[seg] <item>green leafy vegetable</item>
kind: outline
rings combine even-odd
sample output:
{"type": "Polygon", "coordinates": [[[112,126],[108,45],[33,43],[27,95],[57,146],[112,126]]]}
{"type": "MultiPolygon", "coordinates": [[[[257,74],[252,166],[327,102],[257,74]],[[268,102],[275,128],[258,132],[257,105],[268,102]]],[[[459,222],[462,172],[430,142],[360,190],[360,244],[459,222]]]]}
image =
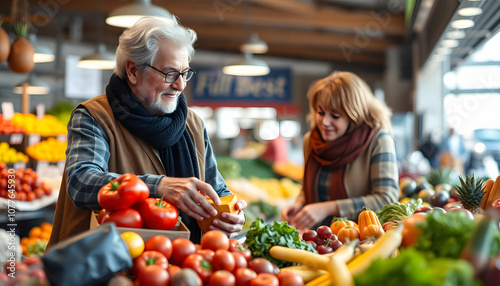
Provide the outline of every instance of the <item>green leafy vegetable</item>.
{"type": "Polygon", "coordinates": [[[261,218],[257,218],[251,225],[246,235],[245,243],[252,252],[252,258],[259,257],[266,258],[280,268],[293,265],[295,264],[293,263],[275,259],[269,254],[270,248],[275,245],[278,245],[286,247],[310,251],[316,253],[316,252],[312,246],[299,238],[299,232],[294,228],[289,226],[287,222],[283,222],[279,223],[275,221],[271,224],[267,224],[261,218]]]}
{"type": "Polygon", "coordinates": [[[427,259],[425,255],[413,248],[401,249],[400,253],[396,258],[378,259],[374,260],[370,267],[364,272],[354,276],[355,286],[373,285],[398,286],[403,285],[407,286],[428,285],[442,286],[443,285],[460,285],[465,286],[474,285],[474,271],[472,267],[468,262],[458,259],[443,258],[427,259]]]}
{"type": "Polygon", "coordinates": [[[222,159],[217,162],[217,166],[220,173],[225,180],[235,179],[241,177],[241,172],[242,168],[239,162],[235,160],[231,159],[222,159]]]}
{"type": "MultiPolygon", "coordinates": [[[[466,243],[470,237],[477,221],[469,219],[463,212],[449,212],[445,213],[433,212],[426,215],[426,224],[418,226],[422,229],[422,233],[417,239],[417,243],[416,248],[430,258],[437,257],[459,258],[462,251],[466,243]]],[[[497,230],[494,234],[490,256],[498,254],[500,250],[500,232],[497,230]]]]}
{"type": "Polygon", "coordinates": [[[422,206],[422,199],[418,198],[419,199],[412,199],[407,203],[402,203],[398,202],[391,204],[386,205],[376,211],[376,214],[379,219],[380,223],[382,224],[386,222],[396,222],[401,221],[408,216],[412,215],[416,209],[422,206]]]}

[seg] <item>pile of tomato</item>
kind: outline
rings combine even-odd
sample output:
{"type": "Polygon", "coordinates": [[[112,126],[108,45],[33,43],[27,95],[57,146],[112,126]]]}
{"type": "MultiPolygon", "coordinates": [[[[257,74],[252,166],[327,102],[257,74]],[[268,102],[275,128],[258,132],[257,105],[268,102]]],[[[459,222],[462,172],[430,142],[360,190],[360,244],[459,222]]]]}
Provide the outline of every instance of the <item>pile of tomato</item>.
{"type": "Polygon", "coordinates": [[[134,260],[134,267],[128,270],[128,276],[134,279],[134,285],[147,285],[151,286],[160,285],[203,285],[216,286],[237,285],[260,286],[304,285],[302,278],[298,275],[290,271],[282,271],[267,259],[263,258],[252,258],[252,253],[244,244],[235,239],[229,239],[222,231],[212,230],[203,235],[200,244],[195,244],[186,238],[177,238],[173,240],[161,235],[157,235],[141,243],[142,238],[133,232],[123,233],[122,237],[125,241],[134,260]]]}
{"type": "Polygon", "coordinates": [[[0,134],[5,134],[20,133],[24,133],[25,131],[25,129],[16,125],[10,120],[6,120],[4,119],[2,114],[0,114],[0,134]]]}
{"type": "Polygon", "coordinates": [[[22,201],[32,201],[52,194],[52,190],[39,180],[37,174],[33,169],[20,167],[16,169],[8,168],[5,163],[0,163],[0,197],[8,199],[12,199],[22,201]]]}
{"type": "Polygon", "coordinates": [[[158,229],[163,230],[172,230],[178,221],[178,209],[174,206],[162,199],[148,198],[150,192],[148,186],[140,178],[133,174],[128,174],[123,175],[107,184],[102,187],[98,193],[98,202],[102,209],[99,214],[98,219],[98,223],[114,222],[117,227],[158,229]]]}

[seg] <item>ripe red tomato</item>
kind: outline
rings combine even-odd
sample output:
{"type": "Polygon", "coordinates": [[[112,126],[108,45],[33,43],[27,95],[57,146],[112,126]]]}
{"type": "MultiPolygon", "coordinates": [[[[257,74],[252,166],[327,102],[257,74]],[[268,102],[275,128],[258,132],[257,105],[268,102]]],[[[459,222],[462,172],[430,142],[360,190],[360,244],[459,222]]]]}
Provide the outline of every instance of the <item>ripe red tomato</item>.
{"type": "Polygon", "coordinates": [[[199,249],[195,252],[198,254],[201,254],[205,259],[211,263],[213,262],[213,260],[215,252],[213,250],[209,249],[199,249]]]}
{"type": "Polygon", "coordinates": [[[236,285],[239,286],[248,286],[250,285],[250,281],[256,277],[257,277],[257,273],[253,270],[248,268],[239,268],[234,271],[234,273],[236,280],[236,285]]]}
{"type": "Polygon", "coordinates": [[[170,264],[167,269],[168,272],[170,277],[172,278],[182,269],[179,266],[170,264]]]}
{"type": "Polygon", "coordinates": [[[281,271],[280,273],[275,276],[278,278],[279,282],[280,285],[295,286],[303,286],[304,284],[303,278],[299,275],[291,271],[281,271]]]}
{"type": "Polygon", "coordinates": [[[114,222],[117,227],[138,228],[142,228],[143,221],[141,216],[137,210],[129,208],[125,208],[127,209],[123,209],[112,211],[105,215],[102,221],[102,223],[110,222],[114,222]]]}
{"type": "Polygon", "coordinates": [[[173,229],[176,224],[178,220],[178,209],[173,205],[161,199],[152,198],[148,198],[139,204],[138,209],[140,213],[144,220],[144,228],[154,229],[169,230],[173,229]]]}
{"type": "Polygon", "coordinates": [[[235,276],[230,272],[225,270],[217,270],[210,276],[209,281],[209,286],[234,286],[236,282],[235,276]]]}
{"type": "Polygon", "coordinates": [[[161,253],[157,251],[153,251],[151,250],[149,251],[145,251],[140,255],[136,258],[134,259],[132,273],[136,274],[137,275],[141,273],[146,268],[152,265],[157,265],[161,267],[166,270],[167,270],[169,265],[167,260],[165,256],[161,253]]]}
{"type": "Polygon", "coordinates": [[[27,193],[26,197],[26,201],[34,201],[36,198],[36,196],[34,192],[27,192],[26,195],[27,193]]]}
{"type": "Polygon", "coordinates": [[[250,286],[279,286],[279,281],[277,277],[273,274],[265,273],[259,273],[256,278],[252,279],[250,282],[250,286]]]}
{"type": "Polygon", "coordinates": [[[230,251],[226,250],[218,249],[220,250],[215,251],[212,262],[212,267],[214,271],[219,270],[226,270],[230,272],[234,271],[235,265],[235,261],[234,257],[230,251]]]}
{"type": "Polygon", "coordinates": [[[187,257],[191,254],[193,254],[197,251],[193,243],[189,240],[185,238],[177,238],[172,241],[172,253],[170,261],[171,264],[175,264],[176,265],[181,266],[186,257],[187,257]]]}
{"type": "Polygon", "coordinates": [[[3,178],[1,178],[0,181],[0,189],[5,190],[7,190],[8,186],[8,183],[7,179],[3,178]]]}
{"type": "Polygon", "coordinates": [[[157,251],[161,253],[165,256],[167,260],[170,260],[172,253],[172,244],[171,240],[167,237],[163,235],[156,235],[148,239],[145,243],[145,251],[149,250],[153,250],[157,251]]]}
{"type": "Polygon", "coordinates": [[[164,286],[169,284],[170,278],[168,272],[160,266],[156,265],[151,265],[147,267],[142,271],[138,274],[137,281],[139,286],[164,286]]]}
{"type": "Polygon", "coordinates": [[[39,187],[38,187],[34,189],[34,191],[36,198],[41,198],[46,195],[45,194],[45,193],[43,189],[39,187]]]}
{"type": "MultiPolygon", "coordinates": [[[[248,267],[248,263],[244,256],[241,253],[237,252],[231,252],[232,256],[233,255],[235,262],[235,270],[239,268],[246,268],[248,267]]],[[[233,271],[234,273],[234,270],[233,271]]]]}
{"type": "MultiPolygon", "coordinates": [[[[102,222],[104,218],[104,217],[110,212],[105,209],[101,209],[99,212],[98,217],[97,219],[99,224],[100,224],[104,223],[102,222]]],[[[40,189],[42,188],[37,188],[40,189]]]]}
{"type": "Polygon", "coordinates": [[[27,197],[26,193],[19,191],[15,191],[13,192],[14,196],[14,200],[25,201],[26,201],[27,197]]]}
{"type": "Polygon", "coordinates": [[[273,264],[268,260],[267,259],[258,257],[253,259],[249,262],[248,267],[249,268],[253,270],[258,274],[263,273],[269,273],[274,274],[275,272],[273,264]]]}
{"type": "Polygon", "coordinates": [[[426,222],[426,213],[416,213],[412,215],[405,218],[402,222],[404,226],[402,233],[402,241],[401,246],[408,247],[417,243],[417,239],[421,234],[421,229],[419,229],[417,225],[422,224],[426,222]]]}
{"type": "Polygon", "coordinates": [[[244,243],[240,243],[238,240],[234,239],[230,239],[229,242],[229,251],[232,252],[237,252],[243,255],[244,258],[249,262],[251,259],[252,254],[250,249],[248,249],[247,245],[244,243]]]}
{"type": "Polygon", "coordinates": [[[219,250],[217,249],[228,250],[229,248],[229,239],[226,235],[226,234],[221,231],[217,230],[212,230],[207,232],[202,236],[200,244],[202,249],[210,249],[214,251],[219,250]]]}
{"type": "Polygon", "coordinates": [[[208,283],[209,279],[213,272],[211,264],[206,260],[204,259],[202,255],[198,254],[190,254],[184,261],[182,264],[182,268],[189,268],[195,271],[204,283],[208,283]]]}

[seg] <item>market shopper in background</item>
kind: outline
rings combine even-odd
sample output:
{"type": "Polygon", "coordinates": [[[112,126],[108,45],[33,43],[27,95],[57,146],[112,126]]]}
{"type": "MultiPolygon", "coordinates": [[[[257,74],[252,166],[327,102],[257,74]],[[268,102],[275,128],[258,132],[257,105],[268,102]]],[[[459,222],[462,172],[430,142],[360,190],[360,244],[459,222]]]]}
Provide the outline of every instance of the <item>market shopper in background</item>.
{"type": "MultiPolygon", "coordinates": [[[[178,208],[183,221],[191,231],[191,241],[198,243],[202,234],[196,221],[215,215],[216,211],[201,193],[208,195],[216,203],[220,202],[219,197],[231,194],[217,169],[214,155],[203,121],[188,108],[183,91],[194,72],[188,64],[194,52],[193,45],[197,38],[194,31],[175,22],[170,24],[151,18],[143,18],[121,35],[116,53],[116,67],[104,94],[82,103],[73,112],[68,127],[68,143],[66,167],[56,208],[50,245],[90,228],[91,211],[100,209],[97,199],[99,189],[113,179],[125,173],[135,173],[150,187],[150,197],[161,197],[178,208]]],[[[222,230],[230,237],[236,237],[245,222],[243,210],[248,204],[240,200],[236,205],[239,210],[238,214],[225,213],[222,218],[228,222],[216,219],[210,228],[222,230]]]]}
{"type": "Polygon", "coordinates": [[[302,192],[293,204],[282,209],[282,218],[300,230],[313,229],[320,224],[329,225],[333,216],[341,216],[356,221],[361,208],[365,206],[374,211],[387,204],[396,202],[399,194],[398,183],[398,172],[395,149],[390,120],[391,113],[387,106],[375,97],[366,83],[355,74],[348,72],[335,72],[330,75],[312,84],[308,92],[312,130],[304,136],[305,169],[302,192]]]}

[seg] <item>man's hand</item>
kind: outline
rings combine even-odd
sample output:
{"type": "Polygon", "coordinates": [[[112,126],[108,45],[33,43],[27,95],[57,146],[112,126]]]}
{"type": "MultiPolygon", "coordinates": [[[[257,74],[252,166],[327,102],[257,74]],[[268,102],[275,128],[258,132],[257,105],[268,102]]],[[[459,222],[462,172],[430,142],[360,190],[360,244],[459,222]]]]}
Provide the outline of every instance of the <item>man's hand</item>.
{"type": "Polygon", "coordinates": [[[158,185],[157,192],[158,198],[164,195],[164,199],[178,208],[188,215],[198,220],[202,220],[217,214],[216,210],[208,201],[203,194],[208,195],[216,204],[220,204],[220,198],[212,186],[194,177],[186,178],[163,177],[158,185]]]}
{"type": "Polygon", "coordinates": [[[214,220],[209,228],[211,230],[218,230],[223,232],[230,238],[237,236],[241,231],[246,221],[245,215],[243,211],[247,206],[247,202],[243,200],[239,200],[235,205],[235,209],[239,210],[237,214],[233,214],[225,212],[220,215],[223,220],[217,219],[214,220]]]}

